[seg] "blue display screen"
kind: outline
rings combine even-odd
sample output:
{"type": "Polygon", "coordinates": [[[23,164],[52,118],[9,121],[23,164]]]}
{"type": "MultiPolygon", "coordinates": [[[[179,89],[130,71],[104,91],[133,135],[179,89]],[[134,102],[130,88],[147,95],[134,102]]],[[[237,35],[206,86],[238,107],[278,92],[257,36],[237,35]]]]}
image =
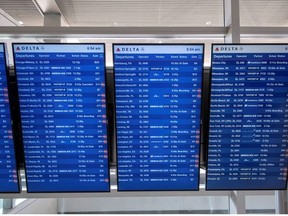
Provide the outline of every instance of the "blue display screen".
{"type": "Polygon", "coordinates": [[[16,163],[13,137],[10,108],[8,90],[7,76],[6,74],[7,69],[5,55],[4,44],[0,44],[0,193],[12,193],[19,192],[19,188],[18,175],[16,163]]]}
{"type": "Polygon", "coordinates": [[[13,44],[14,57],[18,88],[19,95],[25,162],[27,185],[28,192],[93,192],[110,191],[108,158],[107,137],[105,75],[105,59],[104,44],[13,44]]]}
{"type": "Polygon", "coordinates": [[[287,174],[287,164],[288,123],[287,119],[288,115],[288,45],[259,45],[213,45],[212,62],[210,112],[209,142],[208,151],[207,189],[216,190],[243,190],[253,189],[251,190],[263,189],[278,190],[286,188],[287,174]]]}
{"type": "Polygon", "coordinates": [[[201,101],[203,62],[203,45],[133,45],[115,44],[113,48],[114,54],[114,64],[116,112],[117,155],[118,187],[118,191],[153,191],[186,190],[198,190],[199,180],[199,156],[201,101]]]}

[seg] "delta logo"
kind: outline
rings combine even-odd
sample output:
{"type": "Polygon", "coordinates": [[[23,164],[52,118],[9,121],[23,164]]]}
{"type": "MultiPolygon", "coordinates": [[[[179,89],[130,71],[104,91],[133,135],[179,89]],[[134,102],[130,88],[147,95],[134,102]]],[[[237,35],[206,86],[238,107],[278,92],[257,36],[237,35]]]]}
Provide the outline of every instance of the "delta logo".
{"type": "Polygon", "coordinates": [[[214,51],[219,52],[217,51],[222,51],[220,52],[225,51],[239,51],[244,49],[241,47],[235,47],[237,46],[233,47],[232,46],[226,47],[227,46],[223,47],[216,47],[214,51]]]}
{"type": "Polygon", "coordinates": [[[16,49],[16,51],[37,51],[44,50],[44,49],[43,45],[42,47],[36,46],[17,46],[16,49]]]}
{"type": "Polygon", "coordinates": [[[143,48],[135,47],[123,47],[119,48],[119,46],[116,50],[116,52],[138,52],[142,51],[142,53],[145,49],[142,47],[143,48]]]}

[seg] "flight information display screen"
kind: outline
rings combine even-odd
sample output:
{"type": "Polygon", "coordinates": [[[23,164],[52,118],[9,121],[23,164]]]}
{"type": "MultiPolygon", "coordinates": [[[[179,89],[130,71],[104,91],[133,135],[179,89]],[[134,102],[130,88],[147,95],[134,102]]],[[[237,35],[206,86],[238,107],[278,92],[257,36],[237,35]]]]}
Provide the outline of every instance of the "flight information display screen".
{"type": "Polygon", "coordinates": [[[114,64],[116,111],[117,156],[118,160],[118,191],[153,191],[186,190],[198,190],[199,180],[199,153],[202,79],[203,69],[203,45],[158,45],[140,45],[134,45],[114,44],[114,64]]]}
{"type": "Polygon", "coordinates": [[[14,57],[19,97],[23,139],[27,185],[28,192],[100,192],[110,191],[107,140],[106,103],[105,78],[105,49],[104,44],[13,44],[14,57]]]}
{"type": "Polygon", "coordinates": [[[18,171],[17,173],[16,159],[14,145],[12,128],[11,119],[11,112],[9,101],[8,89],[7,74],[7,69],[5,53],[5,48],[3,43],[0,43],[0,193],[12,193],[19,192],[18,171]]]}
{"type": "Polygon", "coordinates": [[[206,188],[213,190],[261,190],[275,190],[286,189],[288,153],[287,145],[288,139],[288,44],[284,45],[250,45],[212,45],[212,59],[209,138],[208,154],[207,183],[206,188]]]}

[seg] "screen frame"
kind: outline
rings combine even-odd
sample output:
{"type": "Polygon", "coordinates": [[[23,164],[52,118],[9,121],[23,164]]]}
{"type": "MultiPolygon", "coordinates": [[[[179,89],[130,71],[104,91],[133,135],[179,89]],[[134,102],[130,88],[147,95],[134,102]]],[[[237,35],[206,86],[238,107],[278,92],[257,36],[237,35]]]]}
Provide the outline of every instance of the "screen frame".
{"type": "Polygon", "coordinates": [[[207,160],[206,167],[205,190],[208,191],[231,191],[235,190],[242,191],[262,191],[281,190],[287,190],[288,173],[288,169],[287,168],[286,183],[286,187],[282,189],[277,189],[273,188],[269,189],[268,188],[264,189],[248,189],[236,188],[236,187],[232,189],[230,188],[210,189],[207,188],[208,177],[209,157],[209,144],[210,124],[210,119],[211,101],[211,97],[212,77],[212,63],[214,51],[214,46],[234,46],[232,45],[239,46],[272,46],[279,45],[288,46],[288,43],[239,43],[233,43],[229,44],[221,43],[212,43],[211,46],[211,57],[210,72],[209,91],[208,97],[209,99],[207,116],[208,120],[206,139],[207,141],[206,152],[206,156],[207,160]]]}
{"type": "Polygon", "coordinates": [[[13,111],[13,105],[10,103],[13,101],[12,98],[12,90],[10,82],[11,82],[9,70],[8,56],[7,47],[6,43],[0,43],[0,46],[3,46],[4,60],[6,75],[6,81],[8,94],[9,102],[10,118],[12,134],[13,138],[13,142],[14,158],[16,171],[17,177],[17,187],[18,191],[16,192],[2,192],[0,189],[0,194],[16,194],[21,193],[21,188],[20,184],[21,184],[20,172],[18,164],[18,160],[16,156],[17,153],[16,148],[16,142],[15,131],[14,127],[15,123],[13,121],[15,115],[16,115],[13,111]]]}
{"type": "MultiPolygon", "coordinates": [[[[109,124],[107,116],[107,77],[106,72],[107,74],[106,67],[106,50],[105,43],[12,43],[12,48],[13,58],[15,73],[15,78],[17,94],[19,95],[18,88],[18,84],[15,53],[14,47],[18,45],[39,45],[37,46],[55,45],[59,46],[64,45],[78,46],[87,45],[103,45],[104,69],[103,74],[104,72],[105,88],[105,104],[106,126],[107,146],[108,174],[109,183],[108,181],[109,189],[110,190],[104,191],[72,191],[74,190],[66,191],[59,191],[61,190],[55,191],[29,191],[28,180],[26,173],[27,173],[26,162],[26,156],[24,150],[24,140],[22,144],[24,159],[24,166],[26,183],[27,193],[36,194],[41,194],[46,193],[50,194],[63,193],[68,194],[77,193],[107,193],[111,192],[111,184],[110,163],[110,157],[109,155],[110,147],[108,136],[108,124],[109,124]]],[[[19,106],[20,124],[22,139],[23,140],[23,135],[22,120],[20,111],[21,109],[19,106]]],[[[18,102],[20,107],[20,97],[18,97],[18,102]]]]}
{"type": "Polygon", "coordinates": [[[173,191],[200,191],[200,159],[201,147],[202,127],[202,122],[203,114],[202,110],[203,104],[203,93],[204,71],[205,49],[205,44],[203,43],[112,43],[112,55],[113,69],[114,91],[114,101],[115,107],[114,111],[115,121],[115,129],[116,151],[116,157],[117,189],[118,192],[163,192],[168,191],[166,192],[173,191]],[[117,112],[116,105],[116,92],[115,71],[115,64],[114,66],[115,59],[115,55],[116,55],[114,51],[115,46],[202,46],[203,50],[202,51],[202,57],[203,55],[201,67],[202,65],[201,76],[201,88],[200,111],[200,118],[199,125],[200,135],[198,147],[199,152],[198,169],[198,187],[197,189],[185,190],[181,190],[177,189],[173,190],[119,190],[118,164],[118,150],[117,127],[116,110],[117,112]]]}

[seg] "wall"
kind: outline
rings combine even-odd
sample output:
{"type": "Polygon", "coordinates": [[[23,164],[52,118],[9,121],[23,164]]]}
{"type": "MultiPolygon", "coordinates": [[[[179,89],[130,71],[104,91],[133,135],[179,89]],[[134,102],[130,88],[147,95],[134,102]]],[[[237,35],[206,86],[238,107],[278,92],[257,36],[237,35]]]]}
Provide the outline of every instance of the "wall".
{"type": "Polygon", "coordinates": [[[50,199],[28,199],[17,206],[9,212],[7,213],[12,214],[57,214],[57,200],[56,198],[52,198],[50,199]]]}
{"type": "MultiPolygon", "coordinates": [[[[217,213],[224,214],[229,213],[229,196],[187,196],[153,197],[147,197],[130,197],[84,198],[71,198],[59,199],[58,208],[58,213],[131,213],[198,213],[212,214],[217,213]]],[[[275,213],[275,201],[273,195],[269,196],[263,195],[265,196],[246,196],[246,212],[255,213],[275,213]]]]}

